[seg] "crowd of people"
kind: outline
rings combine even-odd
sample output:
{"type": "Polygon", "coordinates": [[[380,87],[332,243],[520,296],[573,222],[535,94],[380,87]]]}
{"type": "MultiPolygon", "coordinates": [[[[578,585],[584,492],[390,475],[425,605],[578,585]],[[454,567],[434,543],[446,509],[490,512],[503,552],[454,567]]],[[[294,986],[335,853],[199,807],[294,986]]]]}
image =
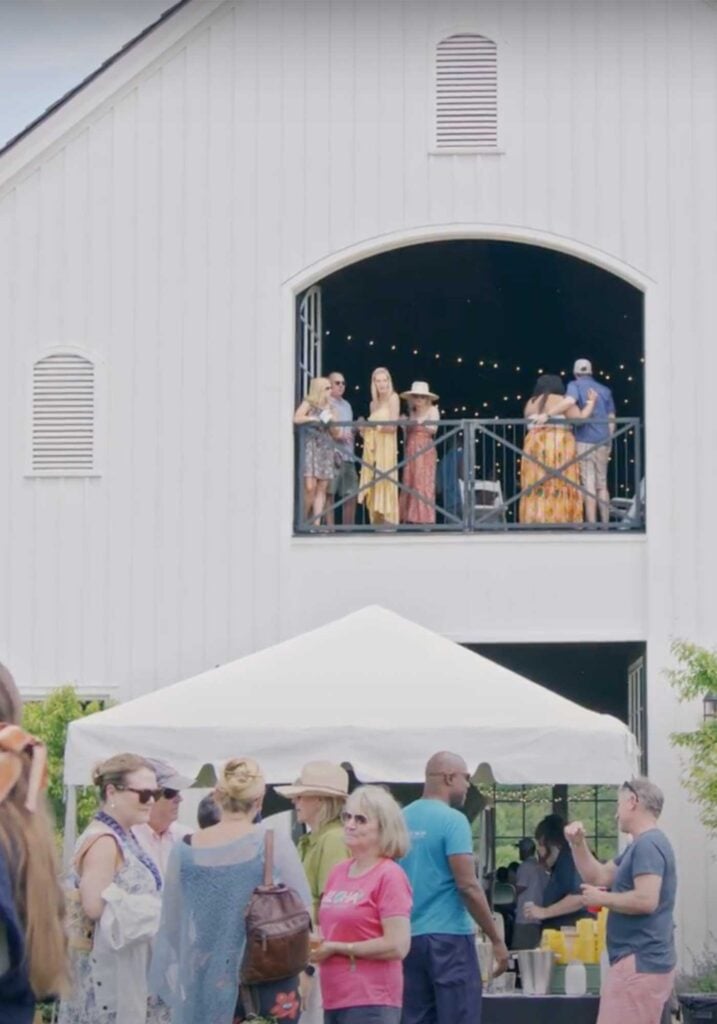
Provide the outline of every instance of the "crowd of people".
{"type": "MultiPolygon", "coordinates": [[[[304,765],[295,784],[276,790],[294,804],[297,819],[307,830],[297,844],[261,819],[266,784],[260,765],[250,757],[231,758],[222,769],[212,795],[201,801],[196,832],[177,823],[182,790],[192,783],[166,763],[130,753],[112,756],[94,770],[100,806],[77,842],[63,896],[44,790],[47,782],[45,747],[19,727],[20,703],[10,674],[0,673],[0,1013],[3,1024],[31,1024],[36,999],[58,996],[60,1024],[238,1024],[253,1017],[317,1024],[480,1024],[481,980],[475,941],[476,925],[492,943],[496,975],[508,968],[509,954],[476,873],[470,824],[462,811],[472,779],[463,757],[443,750],[428,759],[422,796],[402,809],[386,787],[365,784],[349,792],[349,777],[340,765],[318,760],[304,765]],[[306,954],[290,976],[245,977],[251,909],[269,891],[291,896],[306,922],[306,954]]],[[[671,920],[676,888],[673,851],[656,823],[663,805],[660,791],[646,779],[633,779],[619,789],[618,824],[633,840],[624,853],[604,865],[590,854],[582,824],[545,819],[535,834],[541,863],[527,872],[534,877],[548,870],[541,901],[523,901],[526,920],[571,920],[591,906],[609,907],[608,946],[612,966],[601,1002],[599,1024],[656,1024],[672,983],[675,959],[671,920]]],[[[268,926],[262,937],[252,933],[254,949],[267,945],[268,926]]],[[[526,865],[536,854],[527,847],[516,879],[526,865]]]]}
{"type": "MultiPolygon", "coordinates": [[[[335,525],[334,504],[340,503],[343,526],[354,525],[357,502],[365,507],[370,524],[380,529],[398,524],[427,525],[436,522],[437,447],[436,436],[441,416],[436,404],[438,397],[425,381],[415,381],[409,390],[397,394],[388,368],[378,366],[371,375],[369,418],[355,421],[351,404],[345,399],[346,379],[340,371],[312,379],[307,395],[294,413],[294,423],[303,427],[301,462],[304,492],[304,518],[316,527],[335,525]],[[405,444],[399,460],[398,430],[403,431],[405,444]],[[358,437],[363,443],[360,458],[355,452],[358,437]],[[401,413],[400,400],[406,401],[407,412],[401,413]],[[399,461],[402,467],[399,487],[399,461]]],[[[595,380],[590,361],[581,357],[574,364],[574,379],[566,388],[560,375],[541,374],[525,407],[526,430],[520,469],[519,521],[525,524],[608,523],[610,508],[608,469],[615,426],[615,404],[609,386],[595,380]]]]}

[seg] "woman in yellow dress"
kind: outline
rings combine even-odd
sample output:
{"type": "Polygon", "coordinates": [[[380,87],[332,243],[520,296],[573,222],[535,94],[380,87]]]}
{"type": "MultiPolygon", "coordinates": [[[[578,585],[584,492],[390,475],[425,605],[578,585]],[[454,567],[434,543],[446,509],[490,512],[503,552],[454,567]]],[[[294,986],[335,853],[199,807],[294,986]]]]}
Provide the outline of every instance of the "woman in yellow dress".
{"type": "MultiPolygon", "coordinates": [[[[363,443],[363,462],[360,474],[358,501],[366,506],[372,525],[397,524],[399,520],[397,427],[392,425],[364,427],[362,431],[363,443]],[[388,474],[376,479],[378,473],[388,474]]],[[[400,404],[398,395],[395,391],[390,373],[385,367],[378,367],[373,371],[371,379],[371,401],[368,422],[378,424],[382,421],[395,421],[399,420],[400,404]]]]}
{"type": "Polygon", "coordinates": [[[594,391],[589,392],[586,404],[581,411],[575,400],[565,395],[564,384],[559,376],[546,374],[538,378],[533,394],[525,407],[524,414],[529,423],[523,447],[524,454],[521,460],[520,479],[522,493],[519,506],[519,521],[524,524],[530,523],[547,524],[578,523],[583,522],[583,494],[578,488],[580,477],[575,438],[569,420],[574,419],[586,419],[592,415],[597,395],[594,391]]]}

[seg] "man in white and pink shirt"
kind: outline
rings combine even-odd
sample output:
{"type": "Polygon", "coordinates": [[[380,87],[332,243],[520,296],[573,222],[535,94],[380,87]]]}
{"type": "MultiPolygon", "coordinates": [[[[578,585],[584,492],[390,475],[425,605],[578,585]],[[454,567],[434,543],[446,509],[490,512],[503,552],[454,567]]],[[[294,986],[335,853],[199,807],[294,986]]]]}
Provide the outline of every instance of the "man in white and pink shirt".
{"type": "Polygon", "coordinates": [[[171,851],[175,843],[181,840],[194,830],[178,822],[179,807],[182,801],[181,791],[192,786],[194,780],[181,775],[168,763],[159,759],[145,759],[155,773],[161,796],[155,800],[147,823],[135,826],[132,831],[142,848],[152,859],[158,867],[163,878],[171,851]]]}

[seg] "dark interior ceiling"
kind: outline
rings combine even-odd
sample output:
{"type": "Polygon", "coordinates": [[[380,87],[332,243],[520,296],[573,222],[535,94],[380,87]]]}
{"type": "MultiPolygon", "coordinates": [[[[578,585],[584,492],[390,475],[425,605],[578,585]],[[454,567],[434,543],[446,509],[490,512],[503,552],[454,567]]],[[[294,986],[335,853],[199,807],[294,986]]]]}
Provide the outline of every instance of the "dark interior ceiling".
{"type": "Polygon", "coordinates": [[[637,288],[591,263],[545,248],[518,243],[478,240],[462,240],[416,245],[398,249],[350,265],[322,280],[324,345],[322,370],[340,369],[348,379],[347,395],[357,417],[368,411],[370,371],[381,364],[390,368],[398,391],[407,389],[413,380],[427,380],[438,394],[443,418],[518,417],[540,371],[560,373],[569,381],[575,358],[590,357],[597,377],[612,386],[619,415],[643,416],[643,295],[637,288]]]}

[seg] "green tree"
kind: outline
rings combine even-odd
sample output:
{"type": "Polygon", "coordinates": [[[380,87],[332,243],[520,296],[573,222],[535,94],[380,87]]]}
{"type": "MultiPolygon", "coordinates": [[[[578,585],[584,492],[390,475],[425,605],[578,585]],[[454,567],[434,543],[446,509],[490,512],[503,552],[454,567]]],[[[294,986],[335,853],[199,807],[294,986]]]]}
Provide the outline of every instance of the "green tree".
{"type": "MultiPolygon", "coordinates": [[[[63,828],[65,809],[65,799],[63,779],[64,755],[68,727],[71,722],[103,709],[102,705],[95,701],[89,702],[81,701],[75,689],[71,685],[56,689],[44,700],[24,703],[22,727],[45,743],[47,749],[49,776],[48,796],[59,830],[63,828]]],[[[77,808],[78,828],[83,829],[96,809],[97,801],[93,787],[83,787],[78,790],[77,808]]]]}
{"type": "MultiPolygon", "coordinates": [[[[689,756],[685,768],[685,782],[692,799],[699,807],[701,820],[708,830],[717,834],[717,720],[704,720],[697,728],[689,732],[674,733],[671,738],[674,745],[687,751],[689,756]]],[[[679,666],[666,672],[681,701],[691,701],[701,697],[717,694],[717,651],[707,649],[686,641],[679,640],[672,643],[672,652],[679,666]]]]}

